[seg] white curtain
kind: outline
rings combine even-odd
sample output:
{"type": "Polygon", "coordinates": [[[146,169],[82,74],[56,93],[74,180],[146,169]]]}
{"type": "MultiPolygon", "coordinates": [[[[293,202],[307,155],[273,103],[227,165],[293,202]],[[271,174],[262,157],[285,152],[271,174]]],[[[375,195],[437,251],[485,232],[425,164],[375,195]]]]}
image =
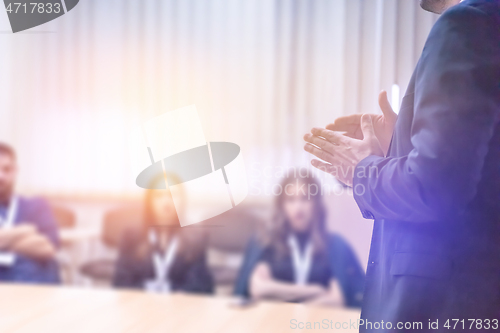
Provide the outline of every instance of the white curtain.
{"type": "Polygon", "coordinates": [[[288,166],[307,166],[310,158],[302,151],[302,137],[312,126],[324,126],[338,116],[359,112],[378,112],[377,95],[382,88],[392,92],[394,84],[400,87],[402,97],[427,35],[437,17],[419,9],[417,1],[398,0],[81,0],[79,5],[63,17],[24,33],[11,34],[6,14],[0,11],[0,139],[15,145],[20,157],[21,174],[19,186],[23,191],[56,195],[134,194],[137,189],[126,144],[128,131],[150,117],[187,105],[197,104],[208,141],[229,141],[240,144],[251,182],[258,178],[273,183],[275,170],[288,166]]]}

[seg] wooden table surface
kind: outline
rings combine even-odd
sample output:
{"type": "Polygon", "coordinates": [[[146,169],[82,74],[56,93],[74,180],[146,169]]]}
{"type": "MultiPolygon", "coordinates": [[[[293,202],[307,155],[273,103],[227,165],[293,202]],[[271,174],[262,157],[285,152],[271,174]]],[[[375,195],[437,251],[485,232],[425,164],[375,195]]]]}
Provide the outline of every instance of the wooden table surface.
{"type": "Polygon", "coordinates": [[[0,332],[59,333],[107,333],[120,332],[203,333],[220,332],[237,333],[254,332],[259,333],[270,332],[274,333],[287,332],[357,332],[352,329],[319,328],[319,325],[332,325],[353,324],[359,317],[359,311],[308,306],[299,304],[262,302],[244,309],[232,307],[230,299],[225,298],[185,295],[158,295],[128,291],[81,289],[65,287],[48,287],[2,284],[0,288],[0,332]],[[305,325],[316,322],[316,329],[311,330],[298,328],[300,321],[305,325]],[[295,318],[297,329],[291,324],[295,318]]]}

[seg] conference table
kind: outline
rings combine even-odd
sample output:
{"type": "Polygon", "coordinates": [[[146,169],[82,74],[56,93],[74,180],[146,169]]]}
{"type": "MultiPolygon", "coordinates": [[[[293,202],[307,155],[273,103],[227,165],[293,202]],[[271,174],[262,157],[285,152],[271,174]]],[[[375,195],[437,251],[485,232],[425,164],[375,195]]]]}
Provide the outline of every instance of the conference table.
{"type": "Polygon", "coordinates": [[[100,333],[128,332],[199,333],[226,332],[230,333],[303,332],[357,332],[355,326],[360,314],[358,310],[330,308],[299,304],[266,302],[260,302],[246,307],[236,306],[231,298],[179,294],[161,295],[130,291],[122,291],[99,289],[2,284],[0,288],[0,332],[5,333],[15,332],[40,333],[44,332],[55,333],[100,333]]]}

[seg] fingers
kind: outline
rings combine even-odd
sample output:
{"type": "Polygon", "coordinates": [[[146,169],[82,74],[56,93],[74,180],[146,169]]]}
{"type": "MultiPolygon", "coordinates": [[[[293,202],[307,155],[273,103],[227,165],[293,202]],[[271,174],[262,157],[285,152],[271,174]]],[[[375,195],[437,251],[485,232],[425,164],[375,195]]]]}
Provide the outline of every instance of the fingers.
{"type": "Polygon", "coordinates": [[[331,154],[333,155],[334,148],[334,144],[324,139],[313,135],[309,133],[303,136],[305,141],[314,145],[318,147],[323,150],[325,150],[331,154]]]}
{"type": "MultiPolygon", "coordinates": [[[[304,146],[304,150],[322,160],[335,165],[340,165],[346,163],[352,163],[351,159],[347,155],[337,150],[342,147],[335,147],[330,144],[329,148],[325,149],[319,148],[308,142],[304,146]]],[[[318,140],[326,141],[322,139],[318,140]]]]}
{"type": "Polygon", "coordinates": [[[335,165],[339,165],[350,162],[348,159],[340,154],[334,153],[335,152],[335,148],[331,149],[330,152],[326,150],[317,147],[310,143],[306,143],[304,146],[304,150],[307,152],[312,154],[318,158],[322,160],[335,165]]]}
{"type": "Polygon", "coordinates": [[[322,149],[316,147],[309,143],[305,143],[304,150],[312,154],[318,158],[327,162],[332,163],[336,162],[336,160],[333,155],[322,149]]]}
{"type": "Polygon", "coordinates": [[[392,107],[389,102],[387,94],[388,93],[384,90],[380,92],[378,100],[380,108],[385,116],[386,112],[387,113],[393,112],[392,107]]]}
{"type": "Polygon", "coordinates": [[[333,131],[337,131],[344,132],[352,130],[354,126],[355,127],[359,126],[361,115],[359,114],[355,114],[351,115],[338,118],[333,123],[326,126],[327,129],[333,131]]]}
{"type": "Polygon", "coordinates": [[[361,118],[361,127],[364,138],[364,140],[370,140],[376,137],[373,125],[372,117],[370,115],[364,114],[363,114],[361,118]]]}
{"type": "Polygon", "coordinates": [[[325,138],[328,142],[332,143],[335,145],[339,145],[343,143],[346,143],[347,138],[343,135],[339,133],[329,130],[321,128],[312,128],[311,133],[315,136],[321,137],[325,138]]]}
{"type": "Polygon", "coordinates": [[[378,100],[380,108],[385,117],[389,120],[395,119],[397,116],[395,112],[393,110],[391,104],[390,104],[388,99],[387,92],[383,90],[379,95],[379,100],[378,100]]]}
{"type": "Polygon", "coordinates": [[[363,142],[369,143],[370,151],[370,155],[385,156],[384,152],[381,147],[379,141],[376,136],[373,124],[373,118],[369,115],[363,115],[361,122],[361,127],[364,137],[363,142]]]}

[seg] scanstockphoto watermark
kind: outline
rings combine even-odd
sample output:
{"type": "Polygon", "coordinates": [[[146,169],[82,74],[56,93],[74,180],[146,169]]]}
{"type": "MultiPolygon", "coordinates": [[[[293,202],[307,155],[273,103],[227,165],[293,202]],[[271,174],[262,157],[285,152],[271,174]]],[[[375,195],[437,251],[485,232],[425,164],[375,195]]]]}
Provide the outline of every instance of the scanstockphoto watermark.
{"type": "Polygon", "coordinates": [[[332,330],[336,331],[355,330],[362,328],[372,331],[379,331],[384,332],[388,330],[406,331],[435,330],[447,330],[451,331],[458,330],[468,330],[472,331],[483,330],[488,330],[497,331],[500,327],[499,319],[477,318],[469,318],[465,319],[429,319],[426,321],[401,321],[397,322],[385,321],[370,321],[365,319],[361,319],[346,321],[336,321],[329,319],[323,319],[320,321],[300,321],[296,319],[291,319],[289,323],[289,328],[293,330],[297,329],[302,330],[332,330]]]}
{"type": "Polygon", "coordinates": [[[340,167],[333,167],[328,170],[324,170],[313,168],[294,167],[277,165],[267,165],[260,163],[253,163],[250,168],[249,180],[250,190],[250,195],[255,196],[277,196],[283,194],[291,195],[292,187],[299,191],[303,195],[310,197],[318,195],[354,195],[363,195],[366,191],[365,185],[359,183],[351,187],[336,180],[343,179],[348,175],[355,176],[359,179],[368,178],[379,178],[378,168],[373,166],[356,168],[350,167],[344,170],[340,167]],[[297,180],[305,178],[316,178],[318,184],[312,183],[306,185],[297,180]],[[295,183],[287,184],[283,186],[280,180],[289,177],[296,178],[295,183]]]}
{"type": "MultiPolygon", "coordinates": [[[[329,319],[323,319],[319,321],[300,321],[296,319],[290,319],[289,328],[293,330],[326,330],[335,331],[358,330],[362,327],[371,330],[388,330],[392,329],[403,330],[421,330],[425,327],[423,322],[400,322],[394,323],[381,321],[379,322],[372,322],[360,319],[345,321],[336,321],[329,319]]],[[[432,323],[429,319],[429,329],[436,329],[435,327],[436,323],[432,323]]]]}
{"type": "Polygon", "coordinates": [[[289,323],[289,328],[293,330],[334,330],[338,331],[353,330],[358,330],[363,324],[363,320],[361,319],[345,321],[336,321],[329,319],[324,318],[320,321],[300,321],[296,319],[291,319],[289,323]]]}

